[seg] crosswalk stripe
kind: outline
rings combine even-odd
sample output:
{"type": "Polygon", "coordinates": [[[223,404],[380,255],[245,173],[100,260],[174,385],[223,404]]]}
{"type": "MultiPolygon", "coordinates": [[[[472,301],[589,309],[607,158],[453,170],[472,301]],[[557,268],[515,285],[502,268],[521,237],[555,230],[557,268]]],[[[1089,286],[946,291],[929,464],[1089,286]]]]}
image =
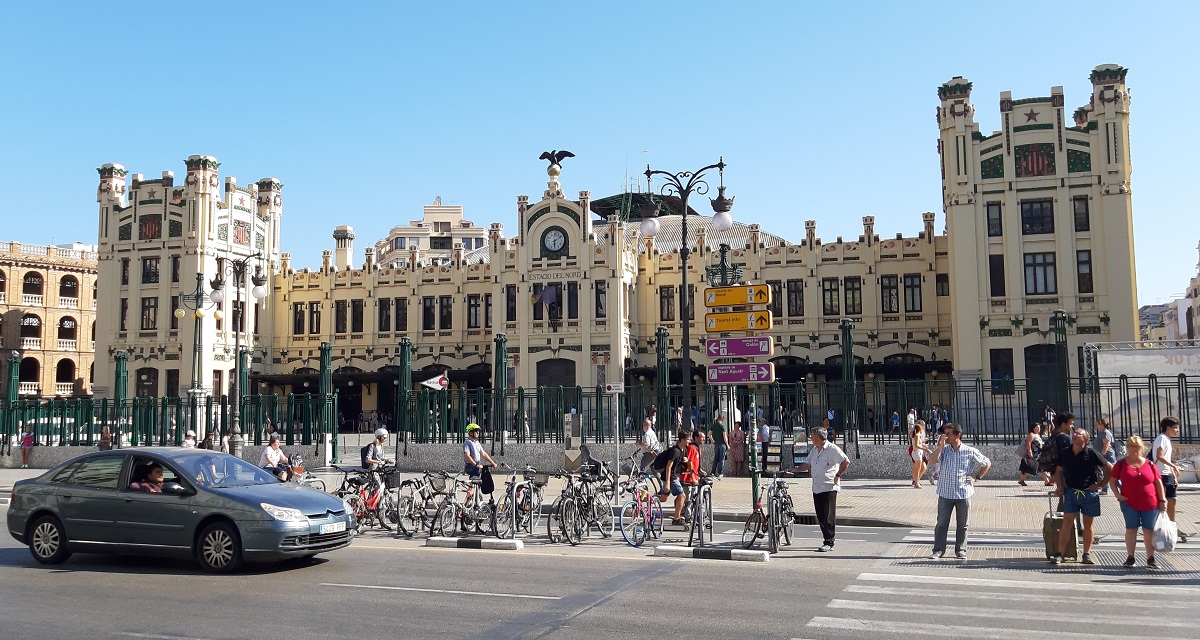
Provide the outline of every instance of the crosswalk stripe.
{"type": "MultiPolygon", "coordinates": [[[[805,627],[871,633],[885,633],[909,635],[957,638],[969,638],[973,640],[1010,640],[1021,633],[1029,633],[1021,630],[970,626],[947,625],[934,623],[918,623],[836,618],[819,616],[813,618],[805,627]]],[[[1056,630],[1048,634],[1058,640],[1099,640],[1105,637],[1118,637],[1122,640],[1163,640],[1158,636],[1105,636],[1094,633],[1065,632],[1056,630]]]]}
{"type": "Polygon", "coordinates": [[[879,582],[900,582],[910,584],[935,584],[977,587],[997,587],[1016,590],[1023,589],[1100,592],[1110,595],[1123,594],[1138,596],[1156,594],[1180,597],[1185,596],[1200,596],[1200,589],[1180,586],[1168,586],[1078,583],[1051,582],[1024,580],[1003,580],[950,576],[938,576],[899,574],[862,573],[856,578],[860,580],[879,582]]]}
{"type": "MultiPolygon", "coordinates": [[[[1062,623],[1062,614],[1058,612],[1043,612],[1024,610],[1016,612],[1010,610],[979,607],[965,607],[956,609],[953,615],[962,618],[993,618],[1009,620],[1018,615],[1022,620],[1044,620],[1058,623],[1062,623]]],[[[896,613],[913,613],[914,606],[910,603],[890,603],[886,602],[834,599],[827,606],[827,608],[896,613]]],[[[1119,625],[1129,624],[1131,620],[1129,616],[1107,616],[1088,613],[1086,622],[1096,624],[1119,625]]],[[[1144,617],[1137,621],[1137,625],[1176,628],[1192,628],[1194,623],[1169,621],[1149,620],[1144,617]]]]}
{"type": "MultiPolygon", "coordinates": [[[[959,590],[949,590],[917,588],[905,588],[850,584],[843,591],[850,593],[928,598],[966,598],[1014,601],[1028,603],[1030,599],[1029,594],[1004,591],[976,591],[966,592],[959,590]]],[[[1107,607],[1112,605],[1112,599],[1108,597],[1089,597],[1054,595],[1039,595],[1036,600],[1040,604],[1054,603],[1077,606],[1094,606],[1107,607]]],[[[1177,601],[1161,601],[1150,599],[1139,599],[1137,607],[1142,608],[1163,608],[1176,609],[1181,605],[1177,601]]]]}

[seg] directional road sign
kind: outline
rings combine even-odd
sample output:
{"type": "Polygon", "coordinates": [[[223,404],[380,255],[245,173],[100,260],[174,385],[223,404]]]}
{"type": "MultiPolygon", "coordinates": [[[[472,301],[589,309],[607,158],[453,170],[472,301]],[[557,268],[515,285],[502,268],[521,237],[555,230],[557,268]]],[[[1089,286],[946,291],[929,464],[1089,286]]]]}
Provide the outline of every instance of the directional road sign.
{"type": "Polygon", "coordinates": [[[717,333],[739,331],[752,331],[769,330],[772,326],[772,317],[770,312],[766,310],[755,311],[714,313],[705,314],[705,327],[707,331],[717,333]]]}
{"type": "Polygon", "coordinates": [[[774,381],[774,365],[770,363],[738,363],[736,364],[716,364],[707,366],[707,382],[711,384],[734,384],[757,383],[769,383],[774,381]]]}
{"type": "Polygon", "coordinates": [[[712,339],[706,340],[706,351],[709,357],[715,358],[722,357],[746,357],[769,356],[773,355],[773,343],[771,338],[767,336],[753,337],[718,339],[712,339]]]}
{"type": "Polygon", "coordinates": [[[705,306],[710,308],[715,307],[754,305],[766,305],[772,302],[771,288],[766,285],[746,285],[742,286],[711,288],[706,289],[704,293],[705,306]]]}

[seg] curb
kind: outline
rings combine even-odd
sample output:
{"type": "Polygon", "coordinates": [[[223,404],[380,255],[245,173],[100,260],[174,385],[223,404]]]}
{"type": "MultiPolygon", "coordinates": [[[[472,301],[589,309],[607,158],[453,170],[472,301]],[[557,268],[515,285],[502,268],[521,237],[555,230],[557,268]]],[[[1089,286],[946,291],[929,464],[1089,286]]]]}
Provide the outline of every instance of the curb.
{"type": "Polygon", "coordinates": [[[434,547],[497,550],[522,550],[524,546],[522,540],[516,539],[476,538],[433,537],[427,537],[425,546],[434,547]]]}
{"type": "Polygon", "coordinates": [[[767,551],[759,550],[748,550],[717,547],[687,547],[664,545],[655,548],[654,555],[657,556],[700,559],[741,561],[746,562],[769,562],[770,555],[767,551]]]}
{"type": "MultiPolygon", "coordinates": [[[[847,517],[838,515],[836,524],[846,526],[893,528],[914,528],[914,524],[897,521],[876,518],[858,517],[847,517]]],[[[713,511],[713,521],[736,522],[745,522],[752,512],[730,511],[713,511]]],[[[795,520],[797,524],[806,525],[817,525],[815,514],[796,514],[795,520]]]]}

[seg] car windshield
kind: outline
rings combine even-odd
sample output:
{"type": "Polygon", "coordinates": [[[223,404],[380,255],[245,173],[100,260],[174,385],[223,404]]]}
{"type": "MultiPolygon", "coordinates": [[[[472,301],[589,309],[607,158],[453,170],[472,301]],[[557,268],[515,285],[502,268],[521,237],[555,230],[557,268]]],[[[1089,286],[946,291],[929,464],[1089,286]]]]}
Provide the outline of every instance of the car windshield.
{"type": "Polygon", "coordinates": [[[194,455],[177,458],[176,462],[189,480],[202,487],[226,487],[271,484],[279,483],[278,479],[267,472],[245,461],[230,455],[214,454],[194,455]]]}

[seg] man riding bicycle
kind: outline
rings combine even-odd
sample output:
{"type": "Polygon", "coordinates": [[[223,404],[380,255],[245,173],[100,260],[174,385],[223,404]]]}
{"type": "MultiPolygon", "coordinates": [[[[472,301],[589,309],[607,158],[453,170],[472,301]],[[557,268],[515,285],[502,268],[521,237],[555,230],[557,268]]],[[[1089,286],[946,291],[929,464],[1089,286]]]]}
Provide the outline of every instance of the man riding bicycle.
{"type": "Polygon", "coordinates": [[[387,429],[381,427],[374,431],[375,440],[369,444],[363,460],[365,469],[371,474],[374,480],[379,481],[378,472],[382,467],[394,464],[394,461],[385,457],[385,446],[389,433],[387,429]]]}
{"type": "MultiPolygon", "coordinates": [[[[491,466],[498,466],[485,450],[479,441],[479,437],[481,428],[478,424],[472,423],[467,425],[466,432],[468,437],[463,446],[464,468],[463,472],[472,478],[481,476],[485,461],[491,466]]],[[[467,501],[471,498],[473,491],[468,490],[467,501]]]]}

